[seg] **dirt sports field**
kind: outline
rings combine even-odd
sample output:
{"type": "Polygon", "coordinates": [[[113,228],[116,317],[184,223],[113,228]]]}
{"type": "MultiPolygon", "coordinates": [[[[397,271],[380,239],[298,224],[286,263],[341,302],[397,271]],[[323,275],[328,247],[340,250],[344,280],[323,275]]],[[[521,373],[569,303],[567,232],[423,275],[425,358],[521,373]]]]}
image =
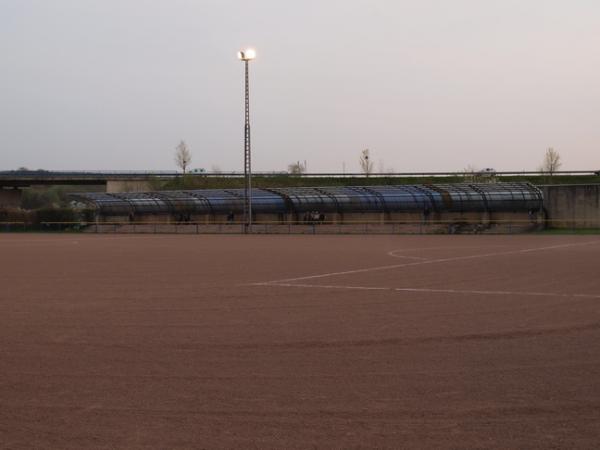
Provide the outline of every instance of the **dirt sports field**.
{"type": "Polygon", "coordinates": [[[431,448],[599,448],[600,442],[600,236],[143,236],[0,234],[0,447],[5,448],[431,448]]]}

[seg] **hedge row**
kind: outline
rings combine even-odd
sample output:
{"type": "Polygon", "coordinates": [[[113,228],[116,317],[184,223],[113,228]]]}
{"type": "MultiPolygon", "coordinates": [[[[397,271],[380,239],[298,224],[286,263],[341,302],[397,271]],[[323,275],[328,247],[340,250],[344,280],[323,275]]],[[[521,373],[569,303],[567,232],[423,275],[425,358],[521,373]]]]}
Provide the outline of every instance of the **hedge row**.
{"type": "Polygon", "coordinates": [[[77,210],[66,207],[48,207],[34,210],[15,209],[5,208],[0,210],[0,222],[8,223],[12,222],[23,223],[30,225],[38,225],[43,223],[54,222],[69,223],[76,222],[89,221],[93,220],[93,210],[77,210]]]}

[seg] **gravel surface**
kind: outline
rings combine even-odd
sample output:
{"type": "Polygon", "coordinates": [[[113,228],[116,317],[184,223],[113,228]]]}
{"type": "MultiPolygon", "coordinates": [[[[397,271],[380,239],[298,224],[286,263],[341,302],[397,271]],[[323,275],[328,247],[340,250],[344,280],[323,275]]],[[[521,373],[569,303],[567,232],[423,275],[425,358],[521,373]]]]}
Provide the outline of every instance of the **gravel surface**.
{"type": "Polygon", "coordinates": [[[600,434],[600,236],[167,236],[48,234],[0,234],[0,448],[472,448],[599,448],[600,434]]]}

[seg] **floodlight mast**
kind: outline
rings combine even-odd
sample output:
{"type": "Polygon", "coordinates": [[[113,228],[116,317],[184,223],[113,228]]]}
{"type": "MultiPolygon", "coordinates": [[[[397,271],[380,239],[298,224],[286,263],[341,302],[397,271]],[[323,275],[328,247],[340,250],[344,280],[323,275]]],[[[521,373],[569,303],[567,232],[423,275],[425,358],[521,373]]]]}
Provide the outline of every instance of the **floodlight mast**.
{"type": "Polygon", "coordinates": [[[243,221],[244,219],[244,233],[252,233],[252,190],[251,179],[252,175],[251,168],[251,141],[250,128],[249,105],[249,62],[256,57],[256,53],[254,49],[248,49],[238,52],[238,58],[245,63],[245,116],[244,139],[244,176],[245,180],[243,221]]]}

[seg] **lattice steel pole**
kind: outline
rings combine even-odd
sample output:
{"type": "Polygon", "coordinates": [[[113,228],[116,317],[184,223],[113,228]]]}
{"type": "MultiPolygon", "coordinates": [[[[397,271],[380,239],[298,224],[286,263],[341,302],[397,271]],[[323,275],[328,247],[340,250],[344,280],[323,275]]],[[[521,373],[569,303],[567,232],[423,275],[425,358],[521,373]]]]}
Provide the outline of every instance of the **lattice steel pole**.
{"type": "Polygon", "coordinates": [[[245,232],[252,232],[252,192],[251,179],[252,175],[251,166],[251,145],[249,101],[249,60],[245,60],[245,128],[244,151],[244,164],[245,186],[244,208],[245,232]]]}
{"type": "Polygon", "coordinates": [[[244,177],[245,181],[244,196],[244,233],[252,233],[252,189],[251,180],[252,176],[251,167],[251,142],[249,100],[249,62],[255,58],[256,53],[252,48],[238,52],[238,58],[244,62],[245,66],[245,116],[244,139],[244,177]]]}

